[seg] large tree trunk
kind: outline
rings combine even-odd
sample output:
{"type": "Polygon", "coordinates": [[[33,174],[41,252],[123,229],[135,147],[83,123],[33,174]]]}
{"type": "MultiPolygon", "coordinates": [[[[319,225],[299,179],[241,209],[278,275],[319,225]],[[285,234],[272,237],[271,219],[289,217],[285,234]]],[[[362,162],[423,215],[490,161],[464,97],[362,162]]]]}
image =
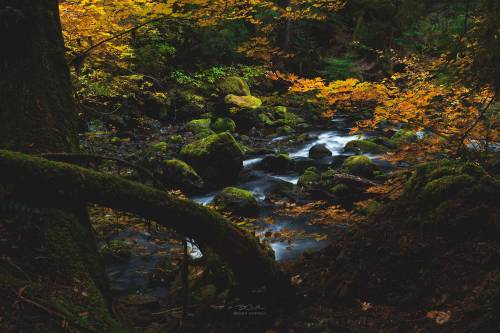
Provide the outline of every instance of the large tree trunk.
{"type": "Polygon", "coordinates": [[[64,49],[57,0],[0,0],[0,69],[0,147],[28,152],[42,152],[73,151],[78,148],[76,117],[74,112],[69,71],[64,56],[64,49]]]}
{"type": "MultiPolygon", "coordinates": [[[[37,197],[29,197],[30,186],[4,186],[0,185],[0,259],[0,311],[2,318],[0,331],[30,332],[39,331],[61,331],[64,319],[68,322],[81,322],[81,327],[100,327],[104,332],[117,327],[105,298],[106,282],[103,268],[90,227],[85,203],[77,199],[63,201],[47,200],[42,193],[37,197]],[[80,313],[87,313],[88,319],[82,319],[80,313]]],[[[59,17],[57,0],[0,0],[0,148],[32,153],[53,152],[73,152],[79,150],[69,71],[64,56],[64,47],[59,17]]]]}

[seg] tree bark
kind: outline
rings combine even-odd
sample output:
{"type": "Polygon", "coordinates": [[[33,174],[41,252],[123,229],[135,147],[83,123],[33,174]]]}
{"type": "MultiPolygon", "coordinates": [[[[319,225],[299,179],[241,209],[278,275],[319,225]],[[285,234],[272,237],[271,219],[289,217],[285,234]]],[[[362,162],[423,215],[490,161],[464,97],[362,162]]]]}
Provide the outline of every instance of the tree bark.
{"type": "MultiPolygon", "coordinates": [[[[113,319],[106,296],[107,286],[104,270],[90,226],[85,202],[76,197],[72,200],[50,200],[42,194],[36,197],[29,197],[30,186],[4,186],[0,185],[0,234],[9,242],[0,242],[0,312],[3,318],[2,327],[14,327],[18,331],[61,331],[61,318],[55,318],[41,309],[63,308],[68,322],[80,321],[79,313],[86,312],[90,318],[84,323],[89,329],[93,326],[106,331],[117,329],[117,322],[113,319]],[[43,307],[34,307],[30,304],[16,305],[21,298],[14,296],[22,291],[26,299],[34,300],[43,307]]],[[[64,55],[64,47],[57,0],[0,0],[0,148],[32,153],[77,152],[78,148],[77,124],[69,72],[64,55]]]]}
{"type": "Polygon", "coordinates": [[[72,91],[68,67],[64,55],[64,47],[59,16],[57,0],[0,0],[0,69],[0,147],[27,152],[48,152],[77,151],[78,145],[76,115],[73,108],[72,91]]]}

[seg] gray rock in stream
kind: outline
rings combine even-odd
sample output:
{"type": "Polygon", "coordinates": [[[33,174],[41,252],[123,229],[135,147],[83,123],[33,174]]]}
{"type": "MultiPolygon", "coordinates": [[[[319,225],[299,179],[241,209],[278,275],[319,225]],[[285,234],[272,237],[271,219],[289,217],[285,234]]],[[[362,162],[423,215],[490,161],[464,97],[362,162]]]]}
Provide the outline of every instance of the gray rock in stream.
{"type": "Polygon", "coordinates": [[[327,148],[325,144],[317,144],[313,146],[312,146],[309,151],[309,157],[313,159],[321,159],[327,157],[332,156],[332,152],[327,148]]]}

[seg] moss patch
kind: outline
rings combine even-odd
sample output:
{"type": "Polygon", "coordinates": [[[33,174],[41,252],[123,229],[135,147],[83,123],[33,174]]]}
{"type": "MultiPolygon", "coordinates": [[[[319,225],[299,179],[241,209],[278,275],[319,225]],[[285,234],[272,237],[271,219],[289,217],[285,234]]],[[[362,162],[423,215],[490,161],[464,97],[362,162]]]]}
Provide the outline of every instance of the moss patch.
{"type": "Polygon", "coordinates": [[[202,178],[217,185],[223,185],[233,183],[237,178],[238,174],[242,167],[243,156],[243,152],[240,146],[231,134],[224,132],[225,133],[215,134],[194,142],[183,147],[180,153],[181,159],[192,165],[195,170],[200,174],[202,178]]]}
{"type": "Polygon", "coordinates": [[[222,210],[230,212],[238,215],[247,216],[255,216],[258,212],[258,205],[257,201],[251,192],[239,188],[233,187],[227,187],[217,194],[214,200],[214,204],[221,208],[222,210]]]}
{"type": "Polygon", "coordinates": [[[354,175],[369,178],[373,177],[376,166],[368,157],[363,155],[357,156],[351,156],[347,158],[344,162],[342,167],[347,172],[354,175]]]}
{"type": "Polygon", "coordinates": [[[259,98],[252,96],[241,96],[230,94],[224,98],[225,103],[229,105],[230,106],[234,106],[239,108],[248,109],[255,109],[259,108],[262,104],[262,102],[259,98]]]}
{"type": "Polygon", "coordinates": [[[241,78],[236,76],[231,76],[220,79],[216,84],[217,88],[221,93],[221,95],[225,96],[231,94],[239,96],[250,96],[251,92],[249,87],[247,83],[241,78]]]}

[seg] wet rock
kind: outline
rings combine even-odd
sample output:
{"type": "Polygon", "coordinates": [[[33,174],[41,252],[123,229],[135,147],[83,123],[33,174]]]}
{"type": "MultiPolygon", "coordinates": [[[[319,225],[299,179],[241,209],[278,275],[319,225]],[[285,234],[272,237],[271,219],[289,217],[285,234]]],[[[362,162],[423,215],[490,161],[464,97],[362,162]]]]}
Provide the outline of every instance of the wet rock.
{"type": "Polygon", "coordinates": [[[265,194],[266,196],[266,201],[297,201],[299,197],[300,193],[296,185],[285,181],[281,181],[275,183],[269,187],[265,194]]]}
{"type": "Polygon", "coordinates": [[[311,167],[307,169],[306,169],[304,173],[300,176],[297,184],[299,187],[303,187],[308,188],[313,187],[318,184],[320,180],[320,176],[317,169],[315,167],[311,167]]]}
{"type": "Polygon", "coordinates": [[[288,171],[294,171],[294,161],[290,159],[289,155],[283,154],[277,155],[271,155],[264,157],[262,161],[256,167],[267,172],[278,173],[284,173],[288,171]]]}
{"type": "Polygon", "coordinates": [[[231,94],[239,96],[250,96],[251,92],[249,87],[247,83],[241,78],[236,76],[230,76],[221,79],[215,83],[218,90],[222,96],[230,95],[231,94]]]}
{"type": "Polygon", "coordinates": [[[258,214],[259,207],[257,201],[251,192],[241,189],[234,187],[226,187],[221,192],[216,195],[213,201],[214,204],[224,211],[230,212],[237,215],[246,216],[254,216],[258,214]]]}
{"type": "Polygon", "coordinates": [[[313,167],[316,163],[316,161],[310,158],[304,157],[299,157],[294,159],[295,167],[295,171],[301,173],[303,172],[310,167],[313,167]]]}
{"type": "Polygon", "coordinates": [[[323,144],[317,144],[310,148],[309,153],[309,157],[313,159],[320,159],[325,157],[332,156],[332,152],[323,144]]]}
{"type": "Polygon", "coordinates": [[[346,159],[343,164],[342,168],[347,172],[353,175],[362,177],[371,178],[374,176],[374,172],[377,168],[375,164],[366,156],[362,155],[357,156],[351,156],[346,159]]]}
{"type": "Polygon", "coordinates": [[[231,134],[226,132],[218,134],[214,134],[185,146],[181,150],[180,155],[181,159],[191,165],[204,180],[216,186],[221,186],[228,185],[236,181],[243,166],[243,152],[240,146],[231,134]]]}
{"type": "Polygon", "coordinates": [[[202,190],[204,186],[204,182],[202,178],[198,175],[194,169],[186,163],[180,160],[173,159],[164,161],[162,165],[162,181],[167,187],[175,189],[179,189],[187,193],[197,193],[202,190]]]}
{"type": "Polygon", "coordinates": [[[378,144],[369,140],[354,140],[349,142],[348,142],[344,148],[345,153],[346,152],[365,153],[372,153],[374,154],[387,152],[388,148],[384,146],[378,144]]]}

